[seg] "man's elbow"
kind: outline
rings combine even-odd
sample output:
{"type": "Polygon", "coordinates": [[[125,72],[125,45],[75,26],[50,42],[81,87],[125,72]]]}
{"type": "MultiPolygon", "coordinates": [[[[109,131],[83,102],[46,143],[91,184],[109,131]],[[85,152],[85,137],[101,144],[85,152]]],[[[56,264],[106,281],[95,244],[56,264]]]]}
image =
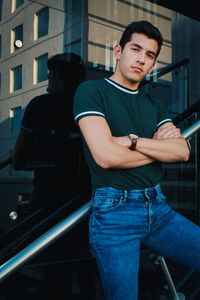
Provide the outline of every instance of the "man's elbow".
{"type": "Polygon", "coordinates": [[[178,161],[187,162],[189,160],[190,156],[190,151],[188,147],[184,147],[186,148],[182,149],[182,151],[180,151],[177,155],[178,161]]]}
{"type": "Polygon", "coordinates": [[[190,157],[190,153],[189,149],[186,149],[186,150],[183,156],[183,161],[186,162],[188,161],[190,157]]]}
{"type": "Polygon", "coordinates": [[[114,159],[108,156],[101,156],[103,157],[96,158],[95,161],[101,168],[106,169],[112,168],[116,166],[116,163],[114,159]]]}
{"type": "Polygon", "coordinates": [[[191,148],[189,143],[185,140],[185,142],[184,140],[185,144],[184,147],[185,145],[184,150],[183,161],[186,162],[189,160],[190,156],[190,148],[191,148]]]}

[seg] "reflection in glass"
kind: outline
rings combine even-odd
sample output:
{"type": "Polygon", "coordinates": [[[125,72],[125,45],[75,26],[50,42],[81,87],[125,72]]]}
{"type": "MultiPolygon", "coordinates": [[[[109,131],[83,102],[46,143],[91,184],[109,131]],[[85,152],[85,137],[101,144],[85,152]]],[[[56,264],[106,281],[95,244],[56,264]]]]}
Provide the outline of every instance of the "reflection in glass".
{"type": "Polygon", "coordinates": [[[16,67],[11,70],[11,92],[18,90],[22,88],[22,65],[20,65],[16,67]]]}
{"type": "Polygon", "coordinates": [[[40,82],[47,80],[47,65],[46,63],[48,59],[48,54],[45,54],[37,58],[36,59],[36,65],[37,79],[37,83],[40,82]]]}
{"type": "Polygon", "coordinates": [[[44,8],[38,12],[37,11],[36,17],[37,15],[37,38],[40,38],[48,34],[49,20],[49,9],[50,8],[46,7],[44,8]]]}
{"type": "Polygon", "coordinates": [[[20,107],[15,107],[10,110],[11,126],[11,133],[13,134],[17,134],[19,131],[21,126],[22,112],[22,108],[20,107]]]}

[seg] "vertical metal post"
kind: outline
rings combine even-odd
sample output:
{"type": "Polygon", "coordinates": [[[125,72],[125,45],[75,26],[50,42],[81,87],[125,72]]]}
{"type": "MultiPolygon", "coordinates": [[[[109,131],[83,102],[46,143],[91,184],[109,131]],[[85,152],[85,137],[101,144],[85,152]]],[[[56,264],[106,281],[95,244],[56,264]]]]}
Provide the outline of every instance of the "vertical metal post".
{"type": "Polygon", "coordinates": [[[170,290],[173,298],[173,300],[180,300],[179,296],[177,292],[172,279],[167,266],[165,260],[163,256],[158,256],[156,259],[156,263],[161,265],[163,271],[168,284],[170,290]]]}

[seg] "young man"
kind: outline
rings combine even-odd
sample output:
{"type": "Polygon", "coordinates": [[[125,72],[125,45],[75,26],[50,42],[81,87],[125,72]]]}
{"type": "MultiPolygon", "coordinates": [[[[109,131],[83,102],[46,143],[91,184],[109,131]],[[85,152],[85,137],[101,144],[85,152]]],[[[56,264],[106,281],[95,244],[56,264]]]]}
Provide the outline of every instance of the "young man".
{"type": "Polygon", "coordinates": [[[106,299],[113,300],[136,300],[138,293],[138,275],[140,244],[142,243],[153,248],[167,256],[194,268],[200,271],[200,231],[199,227],[172,210],[167,204],[159,183],[161,179],[160,162],[188,161],[189,155],[189,150],[185,139],[181,136],[180,131],[173,124],[169,114],[165,110],[163,106],[138,89],[139,84],[146,74],[152,71],[162,44],[162,36],[159,30],[150,23],[145,21],[131,23],[125,30],[119,44],[115,46],[114,53],[117,63],[116,70],[110,78],[82,83],[76,92],[74,107],[75,119],[79,126],[84,138],[86,156],[90,169],[93,188],[93,209],[90,221],[90,240],[95,253],[101,276],[106,299]]]}

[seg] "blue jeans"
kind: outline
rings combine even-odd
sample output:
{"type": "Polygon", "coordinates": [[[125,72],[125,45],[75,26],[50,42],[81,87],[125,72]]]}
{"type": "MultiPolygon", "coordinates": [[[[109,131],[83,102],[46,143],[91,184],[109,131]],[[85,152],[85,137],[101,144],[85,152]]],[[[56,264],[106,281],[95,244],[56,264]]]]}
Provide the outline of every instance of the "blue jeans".
{"type": "Polygon", "coordinates": [[[160,184],[152,188],[148,188],[141,190],[121,190],[109,187],[95,189],[93,196],[93,207],[89,225],[90,235],[90,242],[94,251],[99,269],[106,300],[134,300],[138,299],[138,276],[140,249],[140,244],[142,243],[168,257],[197,270],[200,272],[200,227],[185,218],[176,212],[167,204],[166,199],[162,192],[160,184]]]}

